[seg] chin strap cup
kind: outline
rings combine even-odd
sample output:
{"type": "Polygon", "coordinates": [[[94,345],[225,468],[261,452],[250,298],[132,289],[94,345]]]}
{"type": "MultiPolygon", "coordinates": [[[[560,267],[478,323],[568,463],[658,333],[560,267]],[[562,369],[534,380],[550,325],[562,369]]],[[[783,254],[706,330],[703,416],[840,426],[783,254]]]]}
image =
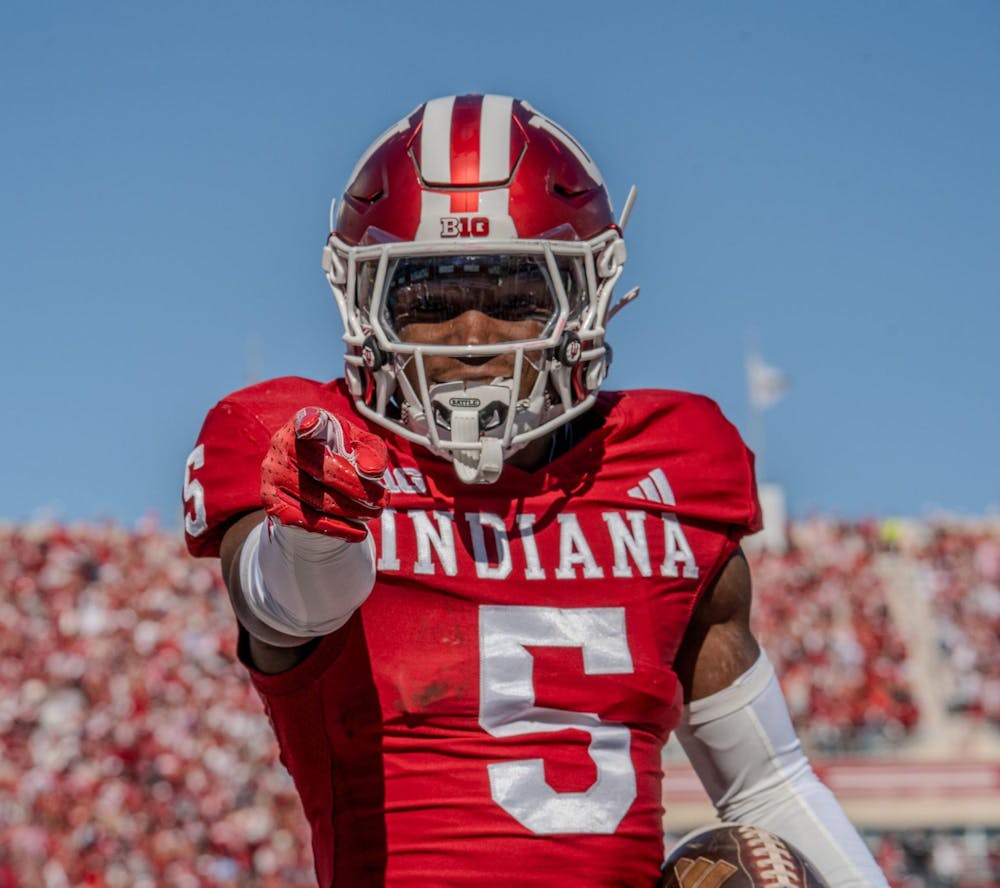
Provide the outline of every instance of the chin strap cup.
{"type": "Polygon", "coordinates": [[[480,483],[485,484],[494,483],[500,476],[503,466],[503,461],[501,440],[493,438],[484,438],[480,441],[482,448],[477,455],[474,451],[457,452],[453,461],[456,472],[461,482],[469,484],[480,483]],[[465,461],[470,459],[474,462],[474,466],[467,465],[465,461]]]}
{"type": "Polygon", "coordinates": [[[432,401],[435,411],[435,420],[448,427],[450,441],[454,444],[479,444],[477,448],[460,448],[452,450],[452,462],[459,479],[466,484],[493,484],[499,477],[503,467],[503,450],[501,437],[491,437],[487,430],[500,431],[511,407],[512,394],[509,385],[495,384],[470,386],[460,383],[443,383],[432,388],[432,401]]]}

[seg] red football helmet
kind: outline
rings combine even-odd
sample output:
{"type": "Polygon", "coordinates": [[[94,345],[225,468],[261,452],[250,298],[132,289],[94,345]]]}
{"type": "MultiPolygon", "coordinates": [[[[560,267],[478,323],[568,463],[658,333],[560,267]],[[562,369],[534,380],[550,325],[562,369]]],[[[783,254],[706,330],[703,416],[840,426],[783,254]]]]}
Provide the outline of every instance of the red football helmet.
{"type": "Polygon", "coordinates": [[[343,317],[347,347],[345,378],[362,415],[452,460],[460,478],[467,483],[491,483],[499,477],[504,459],[532,440],[547,434],[591,407],[606,374],[609,357],[604,341],[606,320],[638,291],[629,292],[613,310],[609,303],[627,255],[621,233],[635,194],[632,190],[621,220],[616,223],[601,175],[592,160],[572,136],[521,100],[495,95],[469,95],[429,100],[382,134],[363,155],[351,176],[323,254],[323,266],[343,317]],[[530,337],[491,344],[442,344],[412,334],[422,326],[452,319],[467,311],[478,311],[530,330],[530,337]],[[437,355],[485,361],[498,355],[513,355],[513,376],[482,383],[428,381],[425,359],[437,355]]]}

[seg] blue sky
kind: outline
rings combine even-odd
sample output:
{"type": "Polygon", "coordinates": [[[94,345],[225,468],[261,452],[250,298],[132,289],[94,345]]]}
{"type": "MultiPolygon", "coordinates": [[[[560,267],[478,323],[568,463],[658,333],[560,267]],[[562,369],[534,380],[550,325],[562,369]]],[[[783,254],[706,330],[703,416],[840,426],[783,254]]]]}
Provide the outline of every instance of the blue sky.
{"type": "Polygon", "coordinates": [[[342,366],[339,318],[319,268],[330,198],[341,191],[357,156],[381,130],[427,98],[471,90],[524,97],[578,137],[601,167],[617,207],[635,182],[640,196],[628,230],[630,257],[623,282],[643,293],[610,327],[617,357],[608,386],[684,388],[708,393],[749,434],[743,353],[751,342],[792,380],[787,397],[766,413],[766,475],[785,487],[793,515],[924,515],[942,509],[975,516],[1000,510],[1000,162],[1000,6],[992,2],[785,2],[747,3],[225,3],[14,3],[0,8],[0,292],[3,306],[0,417],[0,520],[51,514],[70,520],[110,517],[129,524],[151,511],[176,526],[183,463],[208,407],[253,374],[334,377],[342,366]]]}

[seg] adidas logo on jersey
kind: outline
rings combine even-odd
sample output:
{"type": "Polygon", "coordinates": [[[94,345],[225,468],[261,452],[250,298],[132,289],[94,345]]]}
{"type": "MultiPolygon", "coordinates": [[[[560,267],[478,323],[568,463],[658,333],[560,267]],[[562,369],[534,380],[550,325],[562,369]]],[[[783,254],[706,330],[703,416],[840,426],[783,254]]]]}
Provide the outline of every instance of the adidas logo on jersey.
{"type": "Polygon", "coordinates": [[[637,486],[629,489],[628,496],[635,499],[645,500],[664,505],[676,505],[676,499],[665,473],[661,468],[657,468],[640,481],[637,486]]]}

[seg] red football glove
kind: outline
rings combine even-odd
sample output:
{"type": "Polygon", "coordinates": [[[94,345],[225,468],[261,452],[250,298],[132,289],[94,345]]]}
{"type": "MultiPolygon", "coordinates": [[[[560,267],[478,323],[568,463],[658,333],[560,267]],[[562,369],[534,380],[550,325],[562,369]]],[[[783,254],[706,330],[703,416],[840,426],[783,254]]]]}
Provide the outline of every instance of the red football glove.
{"type": "Polygon", "coordinates": [[[269,450],[262,463],[261,498],[267,513],[285,525],[292,525],[353,542],[363,541],[367,533],[365,523],[379,516],[390,495],[380,480],[387,466],[386,448],[382,439],[319,408],[308,407],[302,409],[272,436],[269,450]]]}

